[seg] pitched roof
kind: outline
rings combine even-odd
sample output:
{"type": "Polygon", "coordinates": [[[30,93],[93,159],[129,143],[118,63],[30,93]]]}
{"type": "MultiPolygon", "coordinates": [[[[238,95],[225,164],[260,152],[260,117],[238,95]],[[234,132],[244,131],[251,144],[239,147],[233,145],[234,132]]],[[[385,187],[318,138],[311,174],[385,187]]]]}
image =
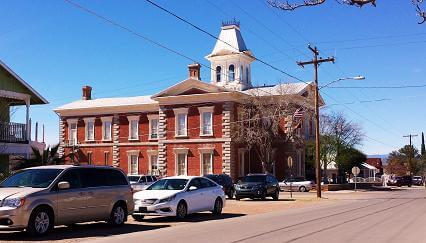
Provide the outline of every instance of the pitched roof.
{"type": "Polygon", "coordinates": [[[164,96],[173,96],[181,94],[192,89],[196,89],[209,93],[227,92],[231,91],[225,88],[198,80],[190,78],[182,81],[158,93],[153,95],[152,98],[153,99],[164,96]]]}
{"type": "Polygon", "coordinates": [[[366,163],[380,169],[383,168],[383,164],[381,158],[367,158],[366,162],[364,163],[366,163]]]}
{"type": "Polygon", "coordinates": [[[7,71],[17,82],[19,82],[27,91],[28,89],[28,94],[31,95],[31,104],[46,104],[50,103],[33,88],[27,83],[18,75],[12,70],[4,63],[0,60],[0,67],[7,71]]]}
{"type": "Polygon", "coordinates": [[[251,55],[250,51],[247,48],[241,34],[239,26],[235,25],[226,25],[221,27],[221,31],[218,38],[219,39],[216,43],[212,53],[207,56],[208,57],[222,55],[239,53],[246,52],[251,55]]]}
{"type": "Polygon", "coordinates": [[[303,94],[307,89],[307,88],[310,84],[311,83],[306,83],[300,82],[298,83],[292,83],[280,84],[272,86],[258,87],[253,88],[242,91],[243,93],[251,95],[272,95],[293,94],[303,94]]]}
{"type": "Polygon", "coordinates": [[[53,110],[56,111],[70,110],[79,109],[84,109],[95,108],[106,107],[129,106],[135,105],[152,104],[158,103],[152,99],[151,100],[151,96],[138,96],[134,97],[129,97],[107,98],[101,98],[90,100],[79,100],[66,104],[53,110]]]}

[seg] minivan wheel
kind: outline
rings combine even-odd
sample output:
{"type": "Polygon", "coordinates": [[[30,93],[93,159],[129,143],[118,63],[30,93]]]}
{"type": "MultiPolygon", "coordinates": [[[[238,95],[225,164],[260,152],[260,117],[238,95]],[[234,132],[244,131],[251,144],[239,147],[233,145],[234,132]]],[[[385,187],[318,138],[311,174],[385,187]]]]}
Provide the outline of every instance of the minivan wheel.
{"type": "Polygon", "coordinates": [[[185,202],[184,201],[180,201],[177,207],[176,213],[176,217],[180,220],[184,220],[187,215],[187,206],[185,202]]]}
{"type": "Polygon", "coordinates": [[[221,199],[219,198],[217,198],[215,202],[213,212],[212,210],[213,215],[220,215],[222,212],[223,207],[223,203],[221,199]]]}
{"type": "Polygon", "coordinates": [[[32,213],[29,220],[28,225],[26,230],[29,235],[34,236],[43,236],[47,234],[53,227],[53,217],[51,213],[48,209],[44,208],[36,208],[32,213]]]}
{"type": "Polygon", "coordinates": [[[299,189],[300,192],[306,192],[306,187],[305,186],[301,186],[299,189]]]}
{"type": "Polygon", "coordinates": [[[116,204],[113,208],[111,212],[110,217],[108,220],[108,223],[113,226],[122,226],[124,223],[127,217],[127,211],[125,207],[121,204],[116,204]]]}
{"type": "Polygon", "coordinates": [[[132,218],[137,221],[139,222],[143,221],[144,217],[144,215],[132,215],[132,218]]]}

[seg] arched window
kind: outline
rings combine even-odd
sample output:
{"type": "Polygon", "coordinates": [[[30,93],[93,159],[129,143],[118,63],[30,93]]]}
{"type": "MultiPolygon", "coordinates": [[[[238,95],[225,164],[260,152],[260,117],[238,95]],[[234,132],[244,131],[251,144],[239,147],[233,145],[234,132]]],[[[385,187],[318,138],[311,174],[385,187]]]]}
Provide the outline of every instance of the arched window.
{"type": "Polygon", "coordinates": [[[239,69],[239,80],[237,81],[242,82],[243,82],[243,69],[244,71],[242,64],[239,69]]]}
{"type": "Polygon", "coordinates": [[[235,68],[233,64],[232,63],[229,67],[229,75],[228,73],[229,77],[228,80],[230,81],[234,81],[235,79],[235,68]]]}
{"type": "Polygon", "coordinates": [[[249,74],[250,76],[249,71],[249,67],[246,67],[246,78],[247,84],[249,81],[249,76],[250,78],[249,74]]]}
{"type": "Polygon", "coordinates": [[[217,66],[216,69],[216,82],[221,82],[221,66],[217,66]]]}

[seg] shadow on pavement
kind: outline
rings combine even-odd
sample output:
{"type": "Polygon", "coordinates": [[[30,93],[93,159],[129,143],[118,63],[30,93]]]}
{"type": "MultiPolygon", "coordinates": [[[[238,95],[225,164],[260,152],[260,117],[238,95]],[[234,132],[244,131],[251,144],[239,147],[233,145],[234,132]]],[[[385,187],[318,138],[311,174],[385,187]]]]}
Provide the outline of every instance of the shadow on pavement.
{"type": "MultiPolygon", "coordinates": [[[[189,215],[183,220],[180,222],[195,222],[210,221],[219,220],[238,217],[244,216],[247,214],[229,213],[223,213],[220,215],[214,215],[210,213],[194,213],[196,214],[191,214],[189,215]]],[[[174,217],[171,217],[158,216],[154,217],[145,218],[142,222],[153,223],[174,223],[179,221],[174,217]]]]}
{"type": "Polygon", "coordinates": [[[168,227],[171,225],[150,225],[132,224],[128,223],[120,227],[112,227],[105,223],[90,223],[88,224],[77,224],[69,227],[65,226],[57,227],[52,231],[45,237],[39,238],[35,238],[28,235],[24,232],[0,232],[0,242],[11,241],[35,241],[39,242],[48,241],[62,240],[83,238],[90,237],[106,237],[108,236],[124,234],[136,232],[153,230],[168,227]]]}

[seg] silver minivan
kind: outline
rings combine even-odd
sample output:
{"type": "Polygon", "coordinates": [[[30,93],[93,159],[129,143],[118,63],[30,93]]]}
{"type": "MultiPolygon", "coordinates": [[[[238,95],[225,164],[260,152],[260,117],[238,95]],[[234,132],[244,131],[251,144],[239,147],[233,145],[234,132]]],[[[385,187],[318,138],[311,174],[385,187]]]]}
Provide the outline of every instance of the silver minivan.
{"type": "Polygon", "coordinates": [[[113,226],[120,226],[127,220],[127,216],[133,213],[134,207],[132,190],[125,175],[120,169],[103,166],[87,166],[57,165],[55,166],[42,166],[25,169],[13,174],[0,184],[0,230],[25,230],[31,235],[44,235],[56,225],[67,225],[84,222],[95,221],[106,221],[113,226]]]}

